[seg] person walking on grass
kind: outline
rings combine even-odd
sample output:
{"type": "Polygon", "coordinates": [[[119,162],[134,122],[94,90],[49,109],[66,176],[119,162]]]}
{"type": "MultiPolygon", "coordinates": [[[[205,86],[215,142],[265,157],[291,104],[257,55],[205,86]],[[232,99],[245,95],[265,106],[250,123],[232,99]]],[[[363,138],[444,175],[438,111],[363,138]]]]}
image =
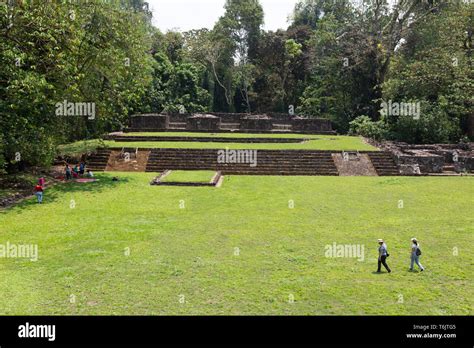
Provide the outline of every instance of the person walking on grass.
{"type": "Polygon", "coordinates": [[[38,184],[37,184],[34,189],[37,200],[39,204],[42,204],[43,198],[43,190],[44,192],[42,185],[38,184]]]}
{"type": "Polygon", "coordinates": [[[386,262],[386,260],[389,255],[387,250],[387,246],[384,241],[383,239],[379,239],[378,242],[379,246],[378,250],[379,254],[378,261],[378,268],[377,273],[381,273],[381,265],[383,265],[389,274],[390,273],[392,272],[386,262]]]}
{"type": "Polygon", "coordinates": [[[418,242],[416,238],[412,238],[411,240],[412,244],[411,249],[411,258],[410,271],[414,271],[414,264],[416,263],[422,273],[424,270],[424,268],[420,262],[419,259],[421,255],[421,250],[418,242]]]}

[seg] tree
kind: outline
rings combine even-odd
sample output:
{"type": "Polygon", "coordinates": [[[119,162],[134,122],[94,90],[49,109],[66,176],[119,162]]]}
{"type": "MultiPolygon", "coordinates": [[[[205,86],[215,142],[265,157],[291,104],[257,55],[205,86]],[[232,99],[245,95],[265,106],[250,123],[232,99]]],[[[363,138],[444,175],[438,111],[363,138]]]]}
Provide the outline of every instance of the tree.
{"type": "Polygon", "coordinates": [[[212,42],[217,45],[214,49],[210,60],[216,82],[224,91],[225,99],[229,107],[232,105],[232,98],[234,86],[238,89],[245,103],[247,112],[251,112],[251,107],[249,93],[253,79],[252,73],[254,69],[253,64],[263,23],[263,10],[258,0],[227,0],[225,6],[225,14],[220,18],[213,31],[212,42]],[[221,65],[220,74],[217,65],[221,65]],[[221,70],[225,71],[224,75],[221,70]],[[221,54],[224,50],[225,54],[221,54]]]}
{"type": "Polygon", "coordinates": [[[463,133],[469,135],[468,121],[473,114],[474,97],[474,71],[470,55],[465,53],[465,43],[468,38],[468,28],[472,28],[472,12],[467,5],[450,4],[442,7],[438,12],[431,12],[424,19],[417,22],[403,44],[393,57],[387,80],[383,86],[385,100],[392,100],[398,102],[413,100],[422,102],[420,119],[416,120],[398,117],[391,117],[387,119],[393,138],[415,143],[455,142],[461,138],[463,133]]]}
{"type": "Polygon", "coordinates": [[[149,22],[144,12],[116,4],[95,3],[75,4],[37,3],[21,2],[14,5],[4,5],[0,7],[0,62],[2,66],[0,73],[0,131],[4,144],[1,155],[11,164],[20,154],[21,160],[16,166],[8,165],[9,171],[24,164],[45,165],[50,163],[55,154],[55,147],[61,142],[101,135],[105,131],[119,128],[139,100],[145,89],[151,61],[148,52],[147,34],[149,22]],[[56,115],[56,104],[65,101],[79,103],[93,103],[97,112],[93,120],[86,117],[65,117],[56,115]]]}
{"type": "Polygon", "coordinates": [[[154,49],[153,79],[142,101],[141,111],[144,112],[199,112],[208,111],[210,103],[210,95],[208,91],[201,87],[204,67],[204,65],[194,64],[190,56],[191,39],[196,37],[191,34],[185,35],[175,32],[169,32],[164,35],[157,31],[154,36],[153,51],[154,49]]]}

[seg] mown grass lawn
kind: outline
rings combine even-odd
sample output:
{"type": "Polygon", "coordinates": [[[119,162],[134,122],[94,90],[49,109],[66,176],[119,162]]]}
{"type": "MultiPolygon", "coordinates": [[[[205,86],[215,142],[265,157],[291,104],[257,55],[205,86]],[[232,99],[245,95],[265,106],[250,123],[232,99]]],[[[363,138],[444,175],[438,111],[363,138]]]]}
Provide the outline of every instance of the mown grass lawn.
{"type": "Polygon", "coordinates": [[[209,183],[212,179],[216,173],[215,171],[190,171],[192,170],[187,171],[173,170],[169,175],[162,179],[162,182],[175,182],[184,183],[188,182],[201,183],[209,183]]]}
{"type": "Polygon", "coordinates": [[[191,188],[150,186],[154,173],[112,173],[97,175],[100,181],[93,184],[72,184],[57,186],[46,191],[45,204],[37,206],[32,199],[0,214],[0,243],[39,244],[39,259],[36,263],[23,259],[0,258],[0,314],[13,315],[75,314],[106,315],[244,315],[349,315],[364,314],[387,315],[472,315],[474,302],[473,269],[474,259],[473,178],[290,177],[228,176],[221,188],[191,188]],[[364,261],[360,262],[353,258],[325,258],[325,246],[333,244],[359,244],[365,247],[364,261]],[[375,274],[377,238],[385,238],[391,255],[388,261],[394,273],[375,274]],[[410,237],[419,238],[423,252],[421,261],[426,267],[425,273],[408,272],[410,237]],[[112,175],[120,175],[120,182],[111,182],[112,175]],[[403,209],[397,208],[403,199],[403,209]]]}
{"type": "Polygon", "coordinates": [[[57,154],[63,156],[80,156],[85,153],[95,151],[97,148],[105,146],[105,142],[101,140],[97,139],[90,140],[83,140],[71,143],[58,146],[57,154]]]}

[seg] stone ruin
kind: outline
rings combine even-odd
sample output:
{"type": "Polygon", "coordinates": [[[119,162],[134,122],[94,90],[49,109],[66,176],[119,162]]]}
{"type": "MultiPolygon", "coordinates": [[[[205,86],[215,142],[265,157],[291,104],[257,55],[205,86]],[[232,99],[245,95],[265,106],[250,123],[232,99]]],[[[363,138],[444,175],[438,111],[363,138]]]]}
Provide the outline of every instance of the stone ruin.
{"type": "Polygon", "coordinates": [[[337,133],[332,129],[332,124],[330,120],[318,118],[309,118],[280,113],[254,114],[224,113],[190,114],[171,113],[167,114],[140,114],[131,116],[130,126],[125,132],[140,132],[147,131],[151,132],[168,131],[197,131],[220,132],[230,132],[234,131],[265,133],[282,132],[312,134],[328,134],[333,135],[337,133]]]}
{"type": "Polygon", "coordinates": [[[293,130],[298,131],[309,132],[315,129],[322,131],[328,131],[328,132],[332,131],[332,124],[330,120],[326,119],[320,119],[308,118],[297,116],[292,119],[292,124],[293,130]]]}
{"type": "Polygon", "coordinates": [[[271,131],[273,128],[273,122],[272,118],[267,115],[250,115],[242,118],[240,124],[240,130],[247,131],[271,131]]]}
{"type": "Polygon", "coordinates": [[[144,131],[151,130],[155,131],[160,130],[167,130],[169,127],[170,119],[169,115],[159,114],[141,114],[139,115],[134,115],[131,119],[131,128],[144,131]]]}
{"type": "Polygon", "coordinates": [[[207,114],[197,114],[187,118],[186,129],[190,131],[219,131],[221,126],[221,118],[213,115],[207,114]]]}
{"type": "Polygon", "coordinates": [[[387,142],[377,145],[385,150],[393,153],[395,161],[399,167],[402,174],[409,175],[414,175],[450,173],[472,173],[474,169],[474,143],[449,144],[415,145],[399,142],[387,142]]]}

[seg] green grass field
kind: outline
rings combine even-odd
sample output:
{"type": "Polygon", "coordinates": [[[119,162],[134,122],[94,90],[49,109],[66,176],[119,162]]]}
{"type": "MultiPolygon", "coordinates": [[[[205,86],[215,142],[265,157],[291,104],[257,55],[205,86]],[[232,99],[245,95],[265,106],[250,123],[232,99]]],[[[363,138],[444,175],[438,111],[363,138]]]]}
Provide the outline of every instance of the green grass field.
{"type": "Polygon", "coordinates": [[[67,184],[46,190],[45,204],[39,206],[31,199],[0,213],[0,243],[39,244],[39,258],[37,262],[16,258],[0,258],[0,314],[11,315],[80,314],[101,315],[349,315],[364,314],[389,315],[472,315],[474,302],[473,265],[474,224],[472,210],[474,199],[473,177],[438,178],[326,177],[265,177],[227,176],[221,188],[191,188],[150,186],[154,173],[110,173],[96,175],[101,181],[91,184],[67,184]],[[325,245],[338,244],[356,244],[365,246],[365,256],[362,262],[354,258],[325,258],[325,245]],[[408,272],[410,237],[419,238],[423,252],[421,261],[426,267],[425,273],[408,272]],[[391,255],[388,261],[394,273],[376,274],[377,238],[385,238],[391,255]],[[112,182],[112,175],[119,175],[122,181],[112,182]],[[403,210],[397,207],[403,199],[403,210]]]}
{"type": "Polygon", "coordinates": [[[158,136],[196,136],[203,137],[207,136],[230,137],[269,137],[276,138],[280,137],[297,138],[307,138],[312,140],[302,143],[281,143],[277,144],[265,143],[251,144],[243,143],[181,142],[122,142],[108,141],[100,142],[97,140],[81,141],[74,143],[60,146],[58,150],[59,154],[64,155],[76,155],[88,151],[92,151],[100,145],[115,148],[179,148],[202,149],[222,149],[226,148],[233,149],[281,150],[331,150],[338,151],[347,150],[370,151],[378,151],[378,149],[366,143],[360,137],[344,136],[309,135],[293,134],[284,135],[276,134],[235,134],[221,133],[217,134],[203,133],[168,133],[131,133],[127,135],[158,136]]]}
{"type": "Polygon", "coordinates": [[[186,182],[205,183],[209,183],[213,177],[217,173],[214,171],[182,171],[176,170],[178,171],[172,171],[169,175],[162,179],[162,182],[177,182],[181,183],[186,182]]]}

